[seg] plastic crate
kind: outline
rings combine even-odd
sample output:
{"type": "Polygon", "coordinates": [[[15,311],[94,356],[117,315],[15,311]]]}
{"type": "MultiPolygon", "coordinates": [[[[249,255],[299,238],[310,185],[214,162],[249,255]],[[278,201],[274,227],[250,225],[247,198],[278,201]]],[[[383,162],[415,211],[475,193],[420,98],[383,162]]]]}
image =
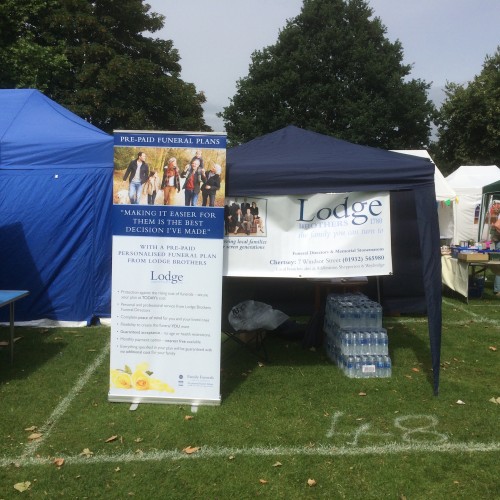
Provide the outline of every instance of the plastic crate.
{"type": "Polygon", "coordinates": [[[469,250],[469,247],[453,246],[450,247],[451,251],[451,256],[454,258],[458,258],[458,254],[462,251],[465,250],[469,250]]]}
{"type": "Polygon", "coordinates": [[[468,296],[470,298],[481,298],[483,294],[485,281],[483,277],[472,277],[472,275],[469,279],[468,296]]]}

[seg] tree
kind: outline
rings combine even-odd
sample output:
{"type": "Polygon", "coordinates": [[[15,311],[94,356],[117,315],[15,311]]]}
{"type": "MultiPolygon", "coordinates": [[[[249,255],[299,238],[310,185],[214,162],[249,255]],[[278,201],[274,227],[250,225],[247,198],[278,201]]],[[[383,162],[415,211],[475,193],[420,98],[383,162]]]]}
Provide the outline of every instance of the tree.
{"type": "Polygon", "coordinates": [[[481,73],[477,76],[466,86],[448,82],[445,88],[446,98],[439,111],[437,120],[438,128],[438,140],[435,146],[435,158],[444,172],[450,172],[462,165],[500,165],[500,45],[493,56],[486,56],[481,73]]]}
{"type": "Polygon", "coordinates": [[[301,13],[289,21],[280,33],[276,44],[253,53],[248,75],[237,82],[237,92],[219,116],[224,120],[231,144],[245,142],[257,136],[291,124],[357,143],[391,149],[420,148],[428,142],[434,106],[427,98],[428,84],[420,80],[404,81],[412,67],[402,64],[402,49],[399,41],[392,43],[384,37],[386,30],[379,18],[371,18],[373,12],[364,0],[304,0],[301,13]]]}
{"type": "Polygon", "coordinates": [[[154,39],[144,35],[160,30],[164,24],[164,16],[149,12],[150,6],[141,0],[4,0],[0,6],[0,87],[34,87],[108,133],[114,129],[140,129],[211,130],[204,122],[202,105],[205,101],[204,93],[196,91],[195,85],[181,81],[179,55],[171,40],[154,39]]]}

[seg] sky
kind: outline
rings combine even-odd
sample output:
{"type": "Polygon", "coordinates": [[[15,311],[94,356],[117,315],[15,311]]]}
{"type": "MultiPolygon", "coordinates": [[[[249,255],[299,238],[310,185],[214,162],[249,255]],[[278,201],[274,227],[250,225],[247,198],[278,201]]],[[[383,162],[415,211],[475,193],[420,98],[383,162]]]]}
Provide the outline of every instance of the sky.
{"type": "MultiPolygon", "coordinates": [[[[230,104],[230,100],[236,93],[236,82],[247,75],[253,52],[276,43],[280,30],[285,27],[286,21],[300,14],[303,0],[145,0],[151,7],[151,11],[162,14],[166,17],[164,28],[150,36],[172,40],[181,58],[182,80],[195,84],[197,91],[204,91],[207,101],[204,106],[205,122],[217,132],[224,132],[223,122],[215,114],[230,104]]],[[[400,40],[403,50],[403,63],[413,66],[409,78],[421,79],[431,84],[429,96],[438,106],[444,98],[443,86],[448,82],[466,84],[481,72],[486,56],[493,55],[500,44],[500,0],[367,0],[376,15],[387,29],[386,36],[390,41],[400,40]]]]}

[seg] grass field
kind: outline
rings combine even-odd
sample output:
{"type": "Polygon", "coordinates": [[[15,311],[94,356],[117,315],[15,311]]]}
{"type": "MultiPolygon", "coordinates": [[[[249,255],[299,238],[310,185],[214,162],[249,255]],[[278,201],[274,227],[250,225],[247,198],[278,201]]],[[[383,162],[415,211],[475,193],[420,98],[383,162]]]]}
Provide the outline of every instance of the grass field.
{"type": "MultiPolygon", "coordinates": [[[[109,327],[38,329],[16,327],[15,363],[10,366],[7,348],[0,351],[0,499],[24,498],[188,498],[213,499],[392,498],[396,499],[463,498],[500,498],[500,375],[500,300],[493,297],[490,284],[483,297],[469,302],[449,296],[443,297],[443,334],[440,396],[433,396],[426,317],[384,317],[394,369],[391,379],[348,379],[318,350],[303,349],[299,343],[269,335],[266,342],[271,362],[262,363],[235,343],[223,338],[221,369],[222,405],[192,408],[188,405],[140,405],[132,412],[129,404],[107,402],[109,363],[109,327]]],[[[0,328],[2,338],[8,333],[6,328],[0,328]]]]}

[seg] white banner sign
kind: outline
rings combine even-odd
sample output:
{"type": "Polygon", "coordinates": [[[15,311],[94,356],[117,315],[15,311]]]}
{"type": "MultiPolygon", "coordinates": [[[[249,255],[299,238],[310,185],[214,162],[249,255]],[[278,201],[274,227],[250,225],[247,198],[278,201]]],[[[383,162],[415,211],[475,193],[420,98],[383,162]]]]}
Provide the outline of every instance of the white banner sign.
{"type": "Polygon", "coordinates": [[[390,210],[390,193],[354,193],[322,194],[299,196],[279,196],[256,198],[232,198],[226,201],[224,252],[224,272],[225,276],[315,278],[387,275],[392,273],[390,210]]]}
{"type": "Polygon", "coordinates": [[[220,319],[221,303],[220,282],[222,273],[221,240],[207,239],[163,238],[134,238],[116,235],[113,239],[113,276],[111,374],[109,400],[114,401],[163,402],[189,402],[193,404],[218,404],[220,400],[220,319]]]}
{"type": "Polygon", "coordinates": [[[119,131],[115,133],[115,161],[113,218],[112,311],[109,402],[220,404],[220,367],[223,246],[223,227],[226,143],[225,135],[208,134],[119,131]]]}

